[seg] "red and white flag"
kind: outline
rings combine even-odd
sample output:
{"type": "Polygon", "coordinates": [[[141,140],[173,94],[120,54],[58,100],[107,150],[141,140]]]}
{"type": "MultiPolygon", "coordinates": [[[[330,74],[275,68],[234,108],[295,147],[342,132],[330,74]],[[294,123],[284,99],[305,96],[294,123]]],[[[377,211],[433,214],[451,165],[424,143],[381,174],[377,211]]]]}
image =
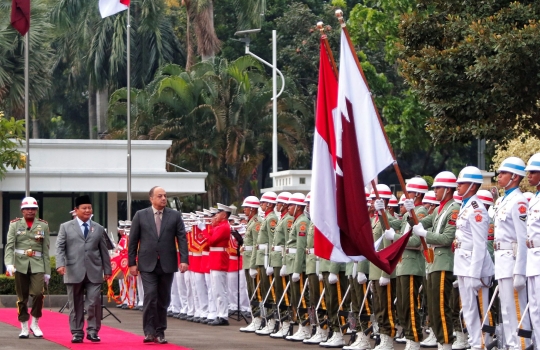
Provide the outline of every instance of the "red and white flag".
{"type": "MultiPolygon", "coordinates": [[[[323,66],[320,74],[313,164],[312,215],[315,228],[315,254],[323,258],[338,262],[345,262],[351,259],[357,260],[362,256],[386,272],[391,273],[395,267],[408,240],[407,235],[390,246],[378,252],[374,247],[372,228],[365,198],[364,183],[368,183],[394,161],[380,123],[368,88],[360,72],[344,32],[342,32],[341,43],[339,82],[337,100],[325,96],[321,106],[322,93],[326,96],[330,94],[331,85],[327,80],[321,80],[323,66]]],[[[328,60],[321,54],[321,63],[328,60]]]]}
{"type": "Polygon", "coordinates": [[[102,18],[104,18],[115,14],[128,9],[130,4],[130,0],[99,0],[99,10],[102,18]]]}

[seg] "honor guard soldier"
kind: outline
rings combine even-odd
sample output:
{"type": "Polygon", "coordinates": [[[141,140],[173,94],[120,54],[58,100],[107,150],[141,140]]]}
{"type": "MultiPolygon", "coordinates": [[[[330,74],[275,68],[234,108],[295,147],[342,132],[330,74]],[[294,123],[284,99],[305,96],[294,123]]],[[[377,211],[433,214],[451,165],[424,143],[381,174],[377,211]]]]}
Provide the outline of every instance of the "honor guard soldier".
{"type": "MultiPolygon", "coordinates": [[[[455,238],[456,224],[460,206],[453,200],[453,189],[457,187],[455,175],[447,171],[443,171],[436,176],[432,186],[435,192],[436,200],[440,201],[440,206],[431,214],[422,219],[419,224],[413,226],[413,233],[418,236],[423,237],[430,246],[429,253],[434,262],[428,266],[427,279],[428,306],[430,317],[430,324],[435,337],[444,350],[451,350],[453,341],[453,323],[451,301],[454,278],[453,274],[454,256],[452,249],[452,244],[455,238]]],[[[413,210],[415,206],[412,200],[406,200],[404,204],[408,211],[413,210]]]]}
{"type": "Polygon", "coordinates": [[[8,275],[15,275],[15,286],[17,297],[18,319],[21,324],[21,332],[18,338],[29,338],[29,332],[28,321],[30,317],[27,303],[30,296],[34,297],[31,310],[32,320],[30,328],[35,337],[44,337],[38,325],[39,318],[42,316],[44,284],[48,284],[51,272],[49,253],[49,228],[47,222],[36,217],[38,206],[37,201],[32,197],[27,197],[22,200],[21,207],[23,218],[17,218],[11,221],[9,226],[4,258],[8,275]]]}
{"type": "MultiPolygon", "coordinates": [[[[208,295],[209,290],[205,276],[205,270],[203,267],[203,260],[202,253],[207,247],[207,239],[202,233],[206,228],[206,224],[200,220],[205,220],[205,213],[203,212],[197,211],[195,216],[191,219],[195,221],[188,236],[189,262],[189,267],[192,277],[192,281],[194,296],[195,308],[196,308],[194,316],[199,317],[200,323],[207,324],[209,319],[215,319],[215,315],[209,315],[210,311],[208,295]]],[[[186,320],[188,316],[187,313],[181,313],[178,318],[182,320],[186,320]]],[[[213,306],[211,310],[215,310],[213,306]]]]}
{"type": "Polygon", "coordinates": [[[483,182],[483,177],[481,172],[477,167],[467,166],[459,173],[457,181],[457,192],[463,199],[463,203],[460,209],[456,223],[457,228],[455,238],[454,274],[458,277],[458,281],[464,319],[469,333],[469,344],[472,350],[481,350],[486,342],[482,339],[482,324],[483,313],[489,304],[489,288],[494,271],[493,263],[486,248],[488,239],[489,217],[486,208],[475,194],[483,182]]]}
{"type": "MultiPolygon", "coordinates": [[[[372,280],[373,290],[373,301],[376,318],[378,324],[381,341],[375,350],[393,350],[393,337],[395,336],[396,316],[393,301],[395,298],[395,271],[391,274],[387,274],[370,262],[369,278],[372,280]]],[[[390,188],[386,185],[382,184],[376,186],[380,199],[376,201],[374,190],[371,194],[374,208],[378,214],[382,217],[381,212],[385,211],[390,225],[395,230],[399,229],[401,222],[390,215],[387,209],[388,202],[392,195],[390,188]]],[[[384,239],[384,228],[380,217],[373,231],[374,243],[382,237],[382,241],[377,250],[380,250],[390,245],[391,241],[384,239]]]]}
{"type": "MultiPolygon", "coordinates": [[[[271,244],[270,261],[270,265],[274,270],[274,278],[279,278],[275,283],[275,290],[277,303],[281,300],[282,305],[277,305],[283,310],[285,305],[290,313],[290,290],[287,286],[289,283],[289,279],[284,262],[285,245],[288,239],[289,233],[293,225],[294,219],[288,212],[288,202],[292,194],[288,192],[283,192],[278,195],[277,200],[276,209],[280,216],[274,234],[271,244]]],[[[286,317],[279,327],[278,332],[270,334],[271,338],[282,338],[288,335],[290,323],[286,317]]]]}
{"type": "Polygon", "coordinates": [[[286,337],[287,340],[296,341],[302,341],[311,336],[311,327],[301,323],[307,320],[307,316],[296,310],[300,302],[302,307],[306,309],[305,296],[305,290],[304,286],[306,282],[305,276],[306,258],[305,251],[307,244],[307,231],[309,227],[310,221],[304,212],[306,206],[305,195],[301,193],[294,193],[289,200],[289,213],[295,220],[292,228],[289,234],[289,238],[286,245],[286,264],[291,283],[290,287],[291,291],[291,301],[294,314],[300,317],[296,317],[299,324],[299,328],[295,334],[286,337]]]}
{"type": "MultiPolygon", "coordinates": [[[[254,196],[247,196],[242,205],[244,213],[248,217],[248,222],[242,250],[243,267],[247,284],[248,294],[250,299],[255,292],[257,286],[256,297],[259,302],[262,302],[262,298],[258,284],[260,276],[258,278],[255,274],[255,280],[251,276],[250,272],[251,268],[251,258],[253,253],[254,244],[256,244],[257,236],[261,226],[258,214],[260,203],[259,199],[254,196]]],[[[240,328],[240,332],[254,332],[260,328],[262,323],[262,318],[258,306],[252,304],[251,307],[253,317],[251,322],[248,326],[240,328]]]]}
{"type": "MultiPolygon", "coordinates": [[[[275,293],[272,281],[273,269],[269,264],[269,252],[270,246],[278,220],[277,216],[274,210],[277,198],[277,194],[271,191],[263,194],[260,199],[260,208],[263,212],[264,218],[261,223],[261,227],[258,233],[256,243],[253,247],[257,250],[252,254],[250,265],[257,267],[254,271],[250,270],[251,277],[259,276],[260,282],[260,290],[263,300],[268,295],[268,299],[263,302],[274,302],[273,297],[275,293]]],[[[255,332],[259,335],[269,335],[274,332],[276,320],[273,317],[267,320],[265,327],[255,332]]],[[[265,314],[270,316],[272,309],[267,309],[265,314]]]]}
{"type": "Polygon", "coordinates": [[[401,219],[401,216],[399,212],[399,202],[395,196],[393,194],[389,201],[388,206],[388,210],[391,215],[395,218],[397,219],[401,219]]]}
{"type": "MultiPolygon", "coordinates": [[[[494,242],[495,258],[495,277],[498,283],[504,334],[506,345],[513,349],[519,349],[528,345],[522,337],[521,343],[516,331],[520,317],[524,311],[527,303],[526,286],[527,247],[526,243],[527,235],[527,226],[528,202],[518,187],[525,175],[525,163],[517,157],[509,157],[503,161],[498,170],[498,186],[505,189],[505,194],[497,209],[494,217],[495,225],[495,238],[494,242]]],[[[526,314],[521,327],[529,329],[529,320],[526,314]]]]}
{"type": "MultiPolygon", "coordinates": [[[[419,312],[420,305],[419,290],[425,275],[425,259],[422,254],[422,248],[419,236],[412,236],[410,237],[399,263],[396,268],[396,290],[397,300],[396,305],[397,315],[403,329],[407,350],[418,350],[423,339],[421,319],[419,312]]],[[[428,191],[428,186],[426,181],[420,177],[414,177],[407,182],[406,189],[409,195],[409,199],[413,201],[415,206],[414,211],[419,221],[427,215],[427,209],[422,205],[423,197],[428,191]]],[[[391,241],[394,241],[400,238],[410,230],[410,226],[408,220],[410,216],[409,212],[404,214],[399,233],[398,235],[393,229],[385,230],[385,238],[391,241]]]]}
{"type": "Polygon", "coordinates": [[[536,193],[529,203],[529,208],[527,222],[527,263],[526,274],[528,281],[529,312],[536,341],[540,340],[540,191],[540,153],[536,153],[529,160],[525,170],[528,171],[528,179],[529,185],[536,188],[536,193]]]}

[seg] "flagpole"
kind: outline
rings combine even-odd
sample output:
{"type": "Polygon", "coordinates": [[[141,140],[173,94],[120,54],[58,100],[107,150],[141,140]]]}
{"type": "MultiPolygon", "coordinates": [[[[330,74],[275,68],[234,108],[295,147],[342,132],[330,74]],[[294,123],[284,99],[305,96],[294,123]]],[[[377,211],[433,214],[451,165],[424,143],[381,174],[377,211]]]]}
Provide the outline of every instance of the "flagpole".
{"type": "MultiPolygon", "coordinates": [[[[318,22],[317,27],[321,33],[321,38],[325,47],[328,57],[331,63],[332,68],[337,80],[339,80],[339,72],[331,49],[326,34],[323,32],[325,31],[323,22],[318,22]]],[[[378,212],[378,216],[382,217],[382,222],[384,225],[385,229],[389,229],[390,227],[389,221],[385,211],[381,212],[378,212]]],[[[380,197],[374,180],[372,179],[371,184],[375,194],[376,199],[380,199],[380,197]]]]}
{"type": "Polygon", "coordinates": [[[130,81],[130,6],[128,6],[127,13],[127,220],[131,220],[131,107],[131,101],[130,94],[131,96],[130,81]]]}
{"type": "MultiPolygon", "coordinates": [[[[375,111],[383,134],[385,138],[388,148],[393,159],[394,159],[393,166],[401,186],[406,198],[409,198],[405,183],[399,167],[394,153],[383,125],[382,119],[376,106],[373,96],[371,95],[372,102],[375,107],[375,111]]],[[[356,64],[365,83],[369,90],[369,86],[361,65],[349,35],[343,16],[343,12],[340,10],[336,10],[335,13],[345,34],[350,49],[353,54],[356,64]]],[[[432,262],[431,257],[426,253],[428,250],[427,243],[423,237],[419,237],[421,242],[425,257],[428,263],[432,262]]],[[[414,210],[410,210],[410,214],[413,219],[414,224],[418,224],[419,221],[414,210]]],[[[378,195],[375,185],[374,190],[377,197],[378,195]]],[[[374,181],[372,181],[373,186],[374,181]]]]}
{"type": "Polygon", "coordinates": [[[25,151],[26,155],[25,164],[25,196],[28,197],[30,196],[30,167],[29,144],[29,83],[29,29],[25,36],[25,50],[24,54],[25,58],[24,73],[24,98],[25,120],[25,131],[26,147],[25,151]]]}

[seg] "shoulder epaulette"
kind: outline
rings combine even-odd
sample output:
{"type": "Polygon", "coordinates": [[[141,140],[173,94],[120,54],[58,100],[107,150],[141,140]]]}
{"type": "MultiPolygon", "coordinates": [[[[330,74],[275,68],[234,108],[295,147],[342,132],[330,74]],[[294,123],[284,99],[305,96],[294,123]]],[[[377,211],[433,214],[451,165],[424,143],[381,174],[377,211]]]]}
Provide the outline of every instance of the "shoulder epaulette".
{"type": "Polygon", "coordinates": [[[16,218],[12,220],[11,219],[10,223],[14,223],[20,220],[20,218],[16,218]]]}
{"type": "Polygon", "coordinates": [[[474,209],[478,209],[479,207],[478,203],[476,201],[472,201],[471,204],[474,209]]]}
{"type": "Polygon", "coordinates": [[[48,222],[40,218],[38,218],[38,221],[43,222],[48,225],[48,222]]]}

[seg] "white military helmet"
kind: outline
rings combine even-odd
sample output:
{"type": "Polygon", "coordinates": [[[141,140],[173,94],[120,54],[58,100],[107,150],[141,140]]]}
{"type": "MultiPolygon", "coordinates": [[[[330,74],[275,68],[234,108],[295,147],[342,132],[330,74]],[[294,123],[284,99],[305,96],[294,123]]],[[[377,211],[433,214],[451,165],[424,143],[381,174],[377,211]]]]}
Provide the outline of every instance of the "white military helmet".
{"type": "Polygon", "coordinates": [[[536,153],[530,158],[525,169],[527,171],[540,171],[540,153],[536,153]]]}
{"type": "Polygon", "coordinates": [[[397,199],[393,194],[391,198],[390,198],[388,206],[393,207],[398,207],[398,201],[397,199]]]}
{"type": "Polygon", "coordinates": [[[494,204],[493,195],[490,191],[486,190],[478,190],[476,194],[479,200],[484,204],[488,205],[492,205],[494,204]]]}
{"type": "Polygon", "coordinates": [[[277,196],[277,200],[275,200],[279,203],[283,203],[287,204],[287,203],[289,199],[292,194],[289,192],[282,192],[277,196]]]}
{"type": "Polygon", "coordinates": [[[367,187],[365,187],[365,193],[366,199],[368,202],[371,198],[371,193],[367,187]]]}
{"type": "Polygon", "coordinates": [[[439,205],[440,203],[440,202],[436,200],[436,197],[434,191],[428,191],[425,195],[422,201],[422,203],[425,203],[439,205]]]}
{"type": "Polygon", "coordinates": [[[398,205],[400,205],[404,204],[404,201],[408,198],[404,195],[406,194],[402,194],[398,203],[398,205]]]}
{"type": "Polygon", "coordinates": [[[300,205],[304,206],[308,204],[305,201],[305,195],[301,193],[293,193],[289,199],[288,204],[296,205],[300,205]]]}
{"type": "Polygon", "coordinates": [[[508,157],[502,162],[497,171],[500,172],[504,171],[507,172],[515,174],[519,176],[525,176],[525,163],[520,158],[516,157],[508,157]]]}
{"type": "Polygon", "coordinates": [[[483,182],[483,177],[481,171],[477,167],[471,166],[467,166],[461,170],[458,176],[457,183],[471,183],[482,184],[483,182]]]}
{"type": "Polygon", "coordinates": [[[37,209],[38,208],[38,204],[35,198],[31,197],[26,197],[22,200],[20,209],[35,208],[37,209]]]}
{"type": "Polygon", "coordinates": [[[456,180],[457,180],[455,175],[451,172],[447,171],[443,171],[436,176],[432,185],[432,187],[441,187],[456,188],[457,186],[456,180]]]}
{"type": "Polygon", "coordinates": [[[534,196],[535,195],[531,192],[524,192],[523,194],[526,199],[530,202],[530,201],[534,196]]]}
{"type": "Polygon", "coordinates": [[[275,192],[269,191],[263,194],[260,199],[260,202],[265,202],[269,203],[274,204],[276,203],[277,195],[275,192]]]}
{"type": "MultiPolygon", "coordinates": [[[[389,199],[393,196],[392,192],[388,186],[383,184],[378,184],[377,183],[376,188],[379,194],[379,197],[383,199],[389,199]]],[[[376,198],[375,192],[376,191],[372,190],[370,196],[371,199],[376,198]]]]}
{"type": "Polygon", "coordinates": [[[460,204],[462,203],[462,196],[458,195],[458,192],[456,191],[454,191],[453,195],[453,199],[456,200],[454,201],[460,204]]]}
{"type": "Polygon", "coordinates": [[[421,177],[414,177],[409,180],[406,185],[406,189],[408,192],[427,193],[428,191],[428,185],[426,181],[421,177]]]}
{"type": "Polygon", "coordinates": [[[311,191],[309,192],[308,193],[305,198],[305,202],[309,203],[311,200],[311,191]]]}
{"type": "Polygon", "coordinates": [[[249,196],[245,198],[242,204],[242,207],[259,208],[260,204],[260,202],[258,198],[254,196],[249,196]]]}

